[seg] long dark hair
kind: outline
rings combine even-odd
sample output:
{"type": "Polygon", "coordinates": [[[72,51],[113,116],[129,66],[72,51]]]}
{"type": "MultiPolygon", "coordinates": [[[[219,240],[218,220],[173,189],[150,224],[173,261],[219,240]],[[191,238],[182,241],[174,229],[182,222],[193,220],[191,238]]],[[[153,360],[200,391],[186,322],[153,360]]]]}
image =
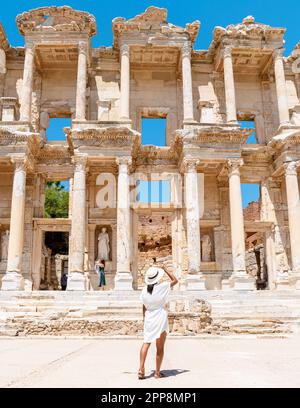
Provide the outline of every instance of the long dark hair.
{"type": "Polygon", "coordinates": [[[147,292],[150,294],[152,294],[154,287],[154,286],[156,283],[152,284],[148,284],[147,287],[147,292]]]}

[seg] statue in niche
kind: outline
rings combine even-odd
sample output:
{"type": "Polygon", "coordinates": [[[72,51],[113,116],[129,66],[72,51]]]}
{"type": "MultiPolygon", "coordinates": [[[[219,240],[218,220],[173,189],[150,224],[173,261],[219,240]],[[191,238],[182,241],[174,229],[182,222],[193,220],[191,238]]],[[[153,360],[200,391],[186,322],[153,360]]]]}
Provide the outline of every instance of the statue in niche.
{"type": "Polygon", "coordinates": [[[211,262],[212,260],[212,244],[209,235],[204,235],[201,240],[202,244],[202,261],[205,262],[211,262]]]}
{"type": "Polygon", "coordinates": [[[9,230],[6,230],[4,234],[2,234],[1,245],[1,259],[2,261],[6,261],[8,256],[8,252],[9,234],[9,230]]]}
{"type": "Polygon", "coordinates": [[[108,235],[106,227],[102,227],[101,231],[98,236],[98,253],[97,260],[101,260],[108,261],[109,259],[109,254],[110,250],[109,245],[109,235],[108,235]]]}

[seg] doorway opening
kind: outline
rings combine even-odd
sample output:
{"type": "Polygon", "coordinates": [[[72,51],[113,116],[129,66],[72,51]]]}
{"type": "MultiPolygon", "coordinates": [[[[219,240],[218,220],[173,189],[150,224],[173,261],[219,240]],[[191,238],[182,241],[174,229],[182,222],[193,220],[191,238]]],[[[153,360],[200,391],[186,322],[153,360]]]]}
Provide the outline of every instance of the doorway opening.
{"type": "Polygon", "coordinates": [[[63,274],[68,274],[68,264],[69,242],[69,232],[61,231],[46,231],[44,234],[41,259],[41,277],[40,290],[61,290],[64,286],[64,277],[62,281],[63,274]]]}
{"type": "Polygon", "coordinates": [[[144,278],[146,270],[154,263],[154,260],[164,263],[170,266],[172,263],[172,247],[171,216],[167,214],[152,214],[150,215],[138,215],[138,254],[137,269],[138,273],[137,278],[137,285],[139,290],[144,284],[144,278]]]}

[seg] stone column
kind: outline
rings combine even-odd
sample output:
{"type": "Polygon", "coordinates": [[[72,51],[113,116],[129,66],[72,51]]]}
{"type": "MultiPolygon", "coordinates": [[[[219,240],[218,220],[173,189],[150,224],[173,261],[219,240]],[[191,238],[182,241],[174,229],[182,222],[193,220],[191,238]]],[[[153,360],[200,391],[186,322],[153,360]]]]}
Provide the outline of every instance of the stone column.
{"type": "Polygon", "coordinates": [[[244,225],[242,201],[240,178],[240,167],[243,163],[243,159],[228,159],[229,185],[229,196],[230,212],[231,234],[232,255],[233,265],[233,274],[230,280],[233,287],[238,290],[251,290],[255,288],[255,280],[247,274],[246,270],[245,255],[245,248],[244,225]]]}
{"type": "Polygon", "coordinates": [[[22,155],[15,155],[11,159],[15,166],[13,182],[13,188],[11,206],[10,230],[8,250],[7,268],[6,273],[2,280],[2,290],[24,290],[24,280],[21,274],[22,256],[23,251],[24,233],[25,211],[26,174],[27,162],[26,158],[22,155]]]}
{"type": "Polygon", "coordinates": [[[67,290],[86,290],[88,287],[88,283],[87,278],[84,273],[84,260],[85,250],[86,228],[86,219],[85,215],[86,211],[86,182],[87,160],[87,155],[82,154],[74,156],[73,161],[75,166],[73,182],[72,205],[72,221],[71,226],[70,249],[69,275],[67,287],[67,290]]]}
{"type": "Polygon", "coordinates": [[[185,174],[185,196],[186,218],[187,243],[188,265],[188,274],[186,280],[186,290],[205,290],[205,280],[200,270],[201,258],[200,224],[199,194],[198,193],[197,160],[185,160],[183,163],[185,174]]]}
{"type": "Polygon", "coordinates": [[[193,103],[192,82],[191,56],[191,44],[188,42],[183,45],[182,50],[182,71],[183,93],[183,117],[184,121],[194,121],[193,103]]]}
{"type": "Polygon", "coordinates": [[[286,84],[282,54],[282,49],[278,49],[274,51],[274,65],[275,79],[277,98],[278,107],[279,121],[281,125],[289,124],[289,114],[287,97],[286,84]]]}
{"type": "Polygon", "coordinates": [[[237,123],[236,104],[235,93],[235,89],[233,69],[232,56],[232,48],[228,46],[224,48],[224,83],[225,89],[226,109],[227,123],[237,123]]]}
{"type": "Polygon", "coordinates": [[[20,121],[24,121],[29,122],[31,118],[31,100],[33,84],[34,62],[34,58],[35,46],[31,44],[27,44],[25,54],[23,77],[20,106],[20,121]]]}
{"type": "Polygon", "coordinates": [[[289,162],[286,166],[285,176],[287,200],[290,238],[291,258],[292,270],[290,274],[290,279],[291,283],[296,280],[297,285],[297,289],[300,289],[300,199],[298,177],[297,173],[297,169],[300,165],[300,161],[289,162]]]}
{"type": "Polygon", "coordinates": [[[130,208],[130,199],[129,170],[128,168],[131,163],[131,157],[121,157],[116,160],[119,167],[118,184],[117,209],[117,269],[115,279],[115,290],[133,290],[132,284],[133,282],[130,265],[131,259],[130,249],[131,231],[130,208]]]}
{"type": "Polygon", "coordinates": [[[87,44],[84,42],[79,42],[78,47],[78,58],[77,77],[76,100],[76,111],[75,116],[76,120],[86,120],[86,96],[87,74],[87,44]]]}
{"type": "Polygon", "coordinates": [[[120,119],[129,119],[130,115],[129,116],[130,96],[130,48],[128,44],[124,44],[120,46],[121,73],[121,84],[120,107],[120,119]]]}

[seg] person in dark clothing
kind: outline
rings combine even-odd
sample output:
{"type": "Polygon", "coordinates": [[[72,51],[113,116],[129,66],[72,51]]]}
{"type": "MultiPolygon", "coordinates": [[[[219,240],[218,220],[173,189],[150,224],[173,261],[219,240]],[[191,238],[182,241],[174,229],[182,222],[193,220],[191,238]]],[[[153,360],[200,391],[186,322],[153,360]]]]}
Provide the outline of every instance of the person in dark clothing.
{"type": "Polygon", "coordinates": [[[63,275],[61,277],[61,286],[62,290],[64,290],[65,291],[67,287],[67,283],[68,277],[67,273],[63,273],[63,275]]]}

